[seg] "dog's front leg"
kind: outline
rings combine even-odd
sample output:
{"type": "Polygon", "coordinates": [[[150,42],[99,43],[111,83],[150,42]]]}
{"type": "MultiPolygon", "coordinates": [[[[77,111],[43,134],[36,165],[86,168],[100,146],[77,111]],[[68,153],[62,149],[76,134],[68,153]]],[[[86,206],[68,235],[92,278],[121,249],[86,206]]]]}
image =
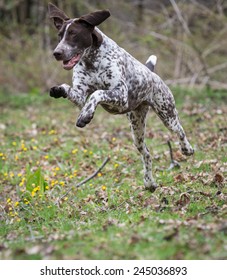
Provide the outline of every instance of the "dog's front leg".
{"type": "Polygon", "coordinates": [[[76,125],[79,127],[83,127],[87,125],[92,119],[94,115],[96,109],[99,104],[103,104],[107,105],[112,106],[117,109],[118,113],[121,113],[128,109],[128,89],[124,81],[121,81],[118,86],[111,90],[98,90],[93,93],[89,98],[85,105],[82,109],[77,121],[76,125]]]}
{"type": "Polygon", "coordinates": [[[55,86],[50,89],[50,96],[56,98],[62,98],[60,97],[66,98],[68,99],[78,107],[81,109],[84,106],[87,96],[85,92],[81,92],[81,88],[79,88],[76,90],[73,89],[73,88],[66,84],[63,84],[59,86],[55,86]]]}

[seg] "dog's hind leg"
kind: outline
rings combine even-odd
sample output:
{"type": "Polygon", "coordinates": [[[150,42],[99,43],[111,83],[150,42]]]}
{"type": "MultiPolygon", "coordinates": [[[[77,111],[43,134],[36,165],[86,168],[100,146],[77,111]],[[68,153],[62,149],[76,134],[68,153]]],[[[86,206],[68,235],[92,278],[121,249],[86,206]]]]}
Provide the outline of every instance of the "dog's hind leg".
{"type": "Polygon", "coordinates": [[[183,128],[181,125],[175,105],[174,97],[168,87],[163,83],[158,89],[153,95],[152,102],[152,107],[164,124],[170,131],[176,133],[179,139],[180,143],[181,150],[183,154],[189,156],[193,154],[194,153],[194,149],[193,149],[188,141],[183,128]]]}
{"type": "Polygon", "coordinates": [[[142,106],[139,107],[134,111],[127,113],[127,116],[130,122],[130,123],[134,144],[140,153],[141,154],[144,166],[144,184],[146,188],[153,192],[157,187],[157,185],[152,175],[152,160],[148,149],[145,144],[144,139],[146,127],[146,116],[149,109],[149,106],[140,105],[142,106]]]}

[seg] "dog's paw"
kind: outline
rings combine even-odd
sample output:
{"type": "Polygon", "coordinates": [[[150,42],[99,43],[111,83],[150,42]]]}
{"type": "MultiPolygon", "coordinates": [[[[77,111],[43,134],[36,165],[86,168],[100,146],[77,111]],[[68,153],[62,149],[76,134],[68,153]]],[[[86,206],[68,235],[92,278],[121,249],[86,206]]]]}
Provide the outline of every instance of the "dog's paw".
{"type": "Polygon", "coordinates": [[[50,96],[56,98],[62,98],[60,97],[66,98],[67,96],[67,95],[64,88],[60,86],[55,86],[51,88],[50,91],[50,96]]]}
{"type": "Polygon", "coordinates": [[[147,178],[145,178],[144,181],[145,190],[147,190],[153,193],[158,187],[157,183],[152,179],[147,180],[147,178]]]}
{"type": "Polygon", "coordinates": [[[158,185],[156,184],[152,184],[154,185],[146,186],[145,185],[145,190],[147,190],[151,192],[151,193],[155,192],[155,191],[158,187],[158,185]]]}
{"type": "Polygon", "coordinates": [[[79,115],[78,119],[76,123],[76,126],[81,128],[85,127],[88,123],[90,123],[93,117],[93,114],[92,113],[89,113],[85,114],[80,114],[80,117],[79,115]]]}
{"type": "Polygon", "coordinates": [[[194,149],[190,146],[186,146],[188,147],[181,147],[181,151],[183,155],[190,156],[194,154],[194,149]]]}

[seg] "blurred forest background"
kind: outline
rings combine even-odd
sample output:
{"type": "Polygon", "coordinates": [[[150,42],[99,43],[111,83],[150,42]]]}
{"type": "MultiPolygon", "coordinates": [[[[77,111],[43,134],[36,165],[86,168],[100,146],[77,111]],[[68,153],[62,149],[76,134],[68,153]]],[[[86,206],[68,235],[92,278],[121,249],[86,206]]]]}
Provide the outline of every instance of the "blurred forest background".
{"type": "MultiPolygon", "coordinates": [[[[98,9],[110,9],[111,17],[99,28],[140,61],[144,63],[151,54],[156,54],[158,58],[156,72],[165,80],[168,85],[179,85],[187,87],[206,87],[221,90],[227,90],[227,0],[101,0],[78,0],[56,1],[51,1],[61,8],[71,17],[76,17],[98,9]]],[[[0,88],[6,92],[45,92],[53,85],[71,81],[71,73],[63,70],[59,63],[55,61],[52,55],[52,51],[57,42],[57,35],[52,23],[48,17],[47,8],[48,0],[0,0],[0,88]]]]}

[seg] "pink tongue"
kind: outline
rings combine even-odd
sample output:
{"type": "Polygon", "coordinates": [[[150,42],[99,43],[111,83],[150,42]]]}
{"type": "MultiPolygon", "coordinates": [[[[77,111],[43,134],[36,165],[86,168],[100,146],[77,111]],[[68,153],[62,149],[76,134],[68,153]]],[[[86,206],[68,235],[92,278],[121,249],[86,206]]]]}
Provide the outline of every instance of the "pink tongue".
{"type": "Polygon", "coordinates": [[[67,61],[63,61],[63,68],[67,70],[71,70],[79,60],[80,59],[80,55],[78,54],[74,56],[71,60],[67,61]]]}

